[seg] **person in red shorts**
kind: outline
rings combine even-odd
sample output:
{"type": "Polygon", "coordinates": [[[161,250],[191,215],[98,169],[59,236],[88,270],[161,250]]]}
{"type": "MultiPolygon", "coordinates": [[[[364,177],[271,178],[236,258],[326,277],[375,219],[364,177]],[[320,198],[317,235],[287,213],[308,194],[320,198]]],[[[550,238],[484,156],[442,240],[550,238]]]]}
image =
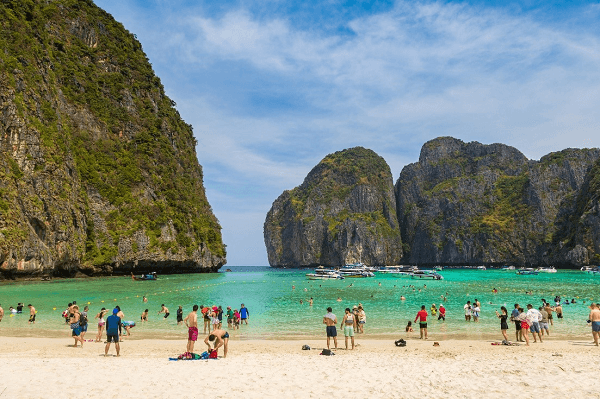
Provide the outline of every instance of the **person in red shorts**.
{"type": "Polygon", "coordinates": [[[527,315],[524,311],[523,308],[518,308],[519,313],[518,317],[515,318],[516,321],[520,321],[522,334],[525,339],[526,343],[526,346],[529,346],[529,339],[528,335],[530,326],[530,321],[527,317],[527,315]]]}
{"type": "Polygon", "coordinates": [[[193,311],[188,314],[184,321],[184,322],[188,328],[188,335],[187,352],[193,352],[194,345],[198,338],[197,317],[198,305],[193,305],[193,311]]]}
{"type": "Polygon", "coordinates": [[[414,321],[416,324],[417,320],[419,320],[420,332],[420,339],[428,339],[427,334],[427,319],[428,313],[427,313],[425,305],[422,305],[420,311],[418,312],[416,317],[414,321]]]}

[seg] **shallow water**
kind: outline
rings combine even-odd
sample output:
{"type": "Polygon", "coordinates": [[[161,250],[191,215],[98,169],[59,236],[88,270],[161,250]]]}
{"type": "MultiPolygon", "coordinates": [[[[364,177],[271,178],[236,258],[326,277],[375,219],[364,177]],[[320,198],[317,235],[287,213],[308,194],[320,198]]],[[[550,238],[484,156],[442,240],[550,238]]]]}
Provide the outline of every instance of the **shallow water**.
{"type": "MultiPolygon", "coordinates": [[[[128,277],[55,280],[48,282],[4,282],[0,284],[0,303],[6,314],[0,325],[0,335],[64,336],[69,332],[60,315],[69,301],[90,307],[90,325],[88,336],[95,334],[96,324],[92,317],[103,307],[110,309],[118,304],[125,313],[125,319],[139,322],[132,332],[136,338],[180,338],[185,334],[184,327],[176,325],[176,308],[182,304],[186,316],[193,304],[231,306],[236,309],[243,302],[250,311],[249,325],[233,333],[238,338],[286,338],[323,335],[322,317],[326,307],[331,306],[340,321],[345,309],[362,302],[367,314],[366,334],[370,337],[403,335],[408,320],[413,320],[421,305],[426,305],[428,312],[432,302],[438,306],[442,301],[447,309],[446,323],[429,316],[429,334],[438,338],[479,338],[499,335],[499,322],[494,313],[503,305],[511,311],[514,303],[540,305],[542,297],[551,302],[556,294],[568,299],[575,298],[578,303],[563,306],[565,318],[554,322],[553,334],[569,336],[582,336],[590,333],[586,321],[589,310],[587,306],[591,301],[600,301],[600,278],[577,271],[563,271],[535,276],[517,276],[514,271],[459,269],[448,269],[441,272],[443,281],[425,281],[379,274],[372,278],[337,281],[312,281],[305,278],[306,270],[284,270],[265,267],[229,267],[234,272],[162,276],[158,281],[133,281],[128,277]],[[467,300],[473,301],[477,298],[482,304],[480,323],[465,322],[463,307],[467,300]],[[11,305],[16,307],[17,302],[32,303],[38,311],[36,325],[29,325],[27,306],[22,314],[11,316],[8,309],[11,305]],[[140,313],[147,307],[149,311],[149,323],[139,324],[140,313]],[[165,320],[158,313],[163,302],[172,314],[165,320]],[[148,303],[142,303],[142,295],[148,296],[148,303]],[[314,305],[310,307],[307,300],[314,297],[314,305]],[[492,288],[499,289],[498,294],[492,294],[492,288]],[[400,300],[401,295],[407,296],[405,301],[400,300]],[[407,285],[416,285],[415,291],[407,285]]],[[[511,324],[509,334],[515,334],[511,324]]]]}

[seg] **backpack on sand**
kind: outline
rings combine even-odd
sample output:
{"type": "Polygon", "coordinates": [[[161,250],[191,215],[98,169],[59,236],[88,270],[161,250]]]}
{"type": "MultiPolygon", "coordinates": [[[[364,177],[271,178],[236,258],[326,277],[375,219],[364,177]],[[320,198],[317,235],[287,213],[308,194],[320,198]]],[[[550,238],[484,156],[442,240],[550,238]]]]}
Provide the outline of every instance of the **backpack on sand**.
{"type": "Polygon", "coordinates": [[[402,339],[400,339],[396,341],[395,340],[395,345],[398,347],[404,347],[406,346],[406,342],[405,340],[401,338],[402,339]]]}

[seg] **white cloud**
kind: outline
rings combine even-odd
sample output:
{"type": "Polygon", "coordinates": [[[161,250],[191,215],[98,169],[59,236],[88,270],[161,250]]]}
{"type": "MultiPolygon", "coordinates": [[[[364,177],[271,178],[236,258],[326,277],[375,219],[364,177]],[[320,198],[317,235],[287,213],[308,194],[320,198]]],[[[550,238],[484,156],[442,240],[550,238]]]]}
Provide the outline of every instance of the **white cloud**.
{"type": "MultiPolygon", "coordinates": [[[[193,125],[199,141],[198,154],[205,171],[210,202],[218,200],[217,216],[234,231],[236,221],[244,218],[234,210],[243,205],[252,214],[247,221],[255,223],[279,193],[300,183],[308,171],[327,153],[358,145],[376,150],[391,166],[396,178],[405,162],[416,161],[421,144],[437,136],[451,135],[467,141],[502,142],[516,147],[532,159],[568,147],[600,147],[600,41],[594,29],[582,29],[577,20],[559,25],[540,16],[507,9],[449,3],[399,1],[388,11],[339,23],[351,33],[337,33],[321,30],[319,24],[299,30],[293,23],[293,15],[256,15],[244,8],[231,9],[216,18],[201,9],[169,13],[155,26],[145,26],[136,20],[143,43],[163,80],[173,82],[169,87],[185,120],[193,125]],[[178,74],[189,74],[203,84],[175,88],[178,74]],[[256,192],[238,193],[234,187],[256,187],[256,192]],[[262,101],[264,95],[272,95],[274,99],[262,101]]],[[[230,237],[229,252],[234,255],[243,241],[230,237]]],[[[600,7],[593,4],[585,15],[599,15],[600,7]]]]}

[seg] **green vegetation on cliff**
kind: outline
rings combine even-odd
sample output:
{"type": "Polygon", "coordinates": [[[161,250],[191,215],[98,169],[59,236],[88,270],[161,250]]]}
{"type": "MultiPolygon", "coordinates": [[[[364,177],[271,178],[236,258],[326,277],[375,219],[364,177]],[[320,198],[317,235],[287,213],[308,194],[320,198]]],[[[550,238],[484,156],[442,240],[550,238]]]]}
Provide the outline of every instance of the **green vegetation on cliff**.
{"type": "MultiPolygon", "coordinates": [[[[83,260],[96,265],[114,263],[119,239],[130,237],[137,231],[145,231],[150,238],[150,250],[162,252],[184,250],[189,255],[202,244],[215,256],[225,258],[225,251],[219,225],[205,196],[202,171],[197,159],[192,128],[182,120],[168,97],[135,36],[89,0],[12,0],[0,2],[0,86],[5,93],[13,93],[11,100],[15,105],[18,118],[25,122],[25,128],[38,134],[42,156],[31,156],[29,152],[21,164],[30,163],[34,166],[24,173],[10,155],[3,155],[13,175],[32,179],[66,167],[71,178],[80,181],[84,189],[76,193],[85,210],[87,223],[83,260]],[[102,216],[105,220],[105,229],[94,225],[89,205],[91,192],[97,192],[108,206],[102,216]],[[175,240],[160,240],[161,229],[171,221],[176,231],[175,240]]],[[[0,208],[3,219],[7,219],[6,207],[16,206],[8,193],[1,196],[0,208]]],[[[0,245],[6,250],[9,235],[4,231],[0,245]]],[[[73,186],[66,184],[62,195],[67,199],[73,186]]],[[[18,226],[5,221],[6,229],[18,226]]]]}

